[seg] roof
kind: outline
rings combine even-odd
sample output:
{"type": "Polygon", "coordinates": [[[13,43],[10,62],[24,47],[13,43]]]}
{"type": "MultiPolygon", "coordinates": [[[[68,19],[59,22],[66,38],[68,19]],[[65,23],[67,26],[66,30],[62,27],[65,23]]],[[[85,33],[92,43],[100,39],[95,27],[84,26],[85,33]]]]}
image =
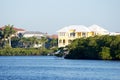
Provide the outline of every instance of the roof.
{"type": "Polygon", "coordinates": [[[67,26],[57,31],[58,32],[67,32],[72,29],[73,29],[77,32],[90,32],[90,31],[86,26],[82,25],[69,25],[71,26],[67,26]]]}
{"type": "MultiPolygon", "coordinates": [[[[13,27],[14,30],[19,31],[26,31],[24,29],[13,27]]],[[[0,30],[2,30],[6,27],[4,26],[0,28],[0,30]]]]}
{"type": "Polygon", "coordinates": [[[23,34],[46,34],[38,31],[27,31],[23,34]]]}
{"type": "Polygon", "coordinates": [[[97,25],[93,25],[89,27],[88,27],[91,31],[98,32],[109,32],[107,30],[97,25]]]}
{"type": "Polygon", "coordinates": [[[53,35],[49,35],[48,37],[53,39],[57,39],[58,37],[58,35],[54,34],[53,35]]]}
{"type": "Polygon", "coordinates": [[[46,37],[46,35],[48,34],[37,31],[27,31],[23,33],[23,36],[26,37],[33,37],[34,36],[38,38],[39,39],[42,37],[46,37]]]}
{"type": "Polygon", "coordinates": [[[26,31],[24,29],[18,28],[14,28],[14,30],[19,31],[26,31]]]}

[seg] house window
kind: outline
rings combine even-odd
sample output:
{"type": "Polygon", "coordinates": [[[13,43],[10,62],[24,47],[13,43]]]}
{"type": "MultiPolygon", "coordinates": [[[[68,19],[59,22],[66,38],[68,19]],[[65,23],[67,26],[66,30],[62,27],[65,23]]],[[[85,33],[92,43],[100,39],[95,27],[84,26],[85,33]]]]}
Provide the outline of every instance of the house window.
{"type": "Polygon", "coordinates": [[[81,33],[78,33],[78,36],[81,36],[81,33]]]}
{"type": "Polygon", "coordinates": [[[83,32],[82,35],[84,37],[86,37],[86,33],[83,32]]]}
{"type": "Polygon", "coordinates": [[[75,37],[75,32],[71,32],[73,33],[70,33],[70,37],[75,37]]]}
{"type": "Polygon", "coordinates": [[[72,41],[73,40],[68,40],[68,43],[71,43],[72,41]]]}
{"type": "Polygon", "coordinates": [[[60,36],[65,36],[65,32],[60,32],[60,36]]]}
{"type": "Polygon", "coordinates": [[[59,43],[62,43],[62,40],[59,40],[59,43]]]}
{"type": "Polygon", "coordinates": [[[94,32],[91,32],[92,36],[94,35],[94,32]]]}
{"type": "Polygon", "coordinates": [[[65,45],[65,38],[63,41],[63,45],[65,45]]]}

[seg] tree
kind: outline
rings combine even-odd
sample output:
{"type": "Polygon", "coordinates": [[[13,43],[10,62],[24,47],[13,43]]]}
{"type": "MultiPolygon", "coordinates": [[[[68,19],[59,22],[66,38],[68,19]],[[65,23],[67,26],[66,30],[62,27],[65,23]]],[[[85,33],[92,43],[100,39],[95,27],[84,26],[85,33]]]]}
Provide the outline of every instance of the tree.
{"type": "Polygon", "coordinates": [[[29,42],[27,38],[23,37],[22,37],[20,41],[20,43],[23,45],[20,47],[24,47],[27,48],[29,43],[27,42],[29,42]]]}
{"type": "Polygon", "coordinates": [[[7,42],[11,48],[11,39],[12,35],[16,33],[16,32],[13,27],[13,25],[5,25],[5,28],[3,30],[3,35],[4,41],[5,43],[7,39],[8,42],[7,42]]]}
{"type": "Polygon", "coordinates": [[[20,47],[20,41],[19,43],[20,39],[19,38],[15,36],[16,37],[12,37],[11,40],[11,45],[13,48],[17,48],[20,47]]]}
{"type": "Polygon", "coordinates": [[[30,47],[34,47],[35,44],[39,44],[39,42],[40,40],[36,38],[38,37],[33,37],[35,36],[29,38],[29,42],[30,42],[32,46],[30,47]]]}
{"type": "Polygon", "coordinates": [[[3,32],[4,31],[0,30],[0,41],[3,37],[3,32]]]}
{"type": "Polygon", "coordinates": [[[118,56],[120,55],[120,50],[119,52],[120,48],[120,35],[116,35],[118,36],[111,36],[112,38],[112,40],[110,44],[111,51],[111,55],[113,59],[120,59],[118,56]]]}
{"type": "Polygon", "coordinates": [[[23,35],[22,33],[19,33],[18,36],[20,39],[24,36],[23,35]]]}
{"type": "Polygon", "coordinates": [[[40,41],[42,45],[43,48],[45,48],[45,43],[48,41],[46,37],[41,37],[40,41]]]}
{"type": "Polygon", "coordinates": [[[0,30],[0,48],[4,47],[3,46],[3,39],[2,41],[3,37],[3,32],[4,31],[0,30]]]}
{"type": "Polygon", "coordinates": [[[56,39],[51,39],[50,43],[51,47],[53,47],[57,46],[58,42],[58,40],[56,39]]]}
{"type": "Polygon", "coordinates": [[[106,60],[115,59],[119,60],[120,58],[120,36],[110,36],[106,35],[104,36],[100,36],[90,37],[83,39],[82,38],[73,40],[73,42],[69,45],[68,46],[69,50],[69,54],[65,56],[67,57],[64,58],[84,59],[102,59],[106,60]]]}
{"type": "Polygon", "coordinates": [[[29,47],[33,48],[35,44],[40,44],[40,39],[37,39],[37,38],[33,36],[34,37],[24,38],[26,37],[21,38],[20,42],[23,44],[23,47],[28,48],[29,47]]]}
{"type": "Polygon", "coordinates": [[[108,47],[102,47],[102,51],[100,53],[99,51],[100,57],[101,59],[106,60],[112,59],[112,58],[110,54],[110,48],[108,47]]]}

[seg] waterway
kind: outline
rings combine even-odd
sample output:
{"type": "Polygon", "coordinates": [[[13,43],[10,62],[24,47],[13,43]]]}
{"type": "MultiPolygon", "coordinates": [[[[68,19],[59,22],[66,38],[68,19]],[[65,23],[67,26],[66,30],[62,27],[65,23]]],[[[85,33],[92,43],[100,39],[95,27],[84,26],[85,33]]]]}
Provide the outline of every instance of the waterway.
{"type": "Polygon", "coordinates": [[[53,56],[0,56],[0,80],[120,80],[120,61],[113,61],[95,60],[71,60],[60,58],[53,56]]]}

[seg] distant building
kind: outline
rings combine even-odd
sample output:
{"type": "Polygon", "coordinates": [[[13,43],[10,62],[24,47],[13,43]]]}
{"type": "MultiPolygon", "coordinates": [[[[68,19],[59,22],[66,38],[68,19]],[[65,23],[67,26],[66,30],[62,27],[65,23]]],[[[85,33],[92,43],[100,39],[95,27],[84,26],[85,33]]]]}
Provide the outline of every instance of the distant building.
{"type": "Polygon", "coordinates": [[[24,29],[18,28],[14,28],[15,31],[17,31],[17,34],[22,33],[26,32],[25,31],[24,29]]]}
{"type": "MultiPolygon", "coordinates": [[[[47,37],[47,35],[48,34],[37,31],[27,31],[23,33],[23,37],[29,38],[30,37],[36,37],[37,39],[41,39],[41,37],[47,37]]],[[[38,44],[34,44],[33,48],[34,46],[34,48],[38,48],[42,46],[42,44],[40,43],[38,44]]]]}
{"type": "Polygon", "coordinates": [[[86,37],[93,36],[94,35],[93,32],[92,32],[86,27],[82,25],[70,25],[72,26],[68,26],[61,29],[57,31],[58,33],[58,47],[64,47],[69,44],[71,43],[71,41],[77,38],[86,37]]]}
{"type": "Polygon", "coordinates": [[[54,35],[48,35],[48,38],[54,39],[58,39],[58,35],[56,34],[52,34],[54,35]]]}
{"type": "Polygon", "coordinates": [[[88,27],[90,31],[94,33],[94,35],[108,35],[109,33],[109,31],[97,25],[93,25],[89,27],[88,27]]]}
{"type": "Polygon", "coordinates": [[[120,32],[110,32],[109,35],[112,36],[120,35],[120,32]]]}
{"type": "MultiPolygon", "coordinates": [[[[18,34],[22,33],[22,34],[26,31],[24,29],[13,27],[13,29],[17,32],[13,35],[11,36],[18,36],[18,34]]],[[[0,28],[0,30],[6,29],[5,28],[5,26],[4,26],[0,28]]]]}
{"type": "Polygon", "coordinates": [[[47,35],[48,34],[37,31],[26,31],[25,33],[24,31],[23,37],[37,37],[39,39],[42,37],[46,37],[47,35]]]}
{"type": "Polygon", "coordinates": [[[71,26],[67,26],[57,31],[58,33],[58,47],[64,47],[69,44],[71,43],[71,41],[77,38],[84,38],[97,35],[104,35],[109,34],[109,32],[103,28],[97,25],[93,25],[89,27],[87,27],[83,25],[69,25],[71,26]]]}

